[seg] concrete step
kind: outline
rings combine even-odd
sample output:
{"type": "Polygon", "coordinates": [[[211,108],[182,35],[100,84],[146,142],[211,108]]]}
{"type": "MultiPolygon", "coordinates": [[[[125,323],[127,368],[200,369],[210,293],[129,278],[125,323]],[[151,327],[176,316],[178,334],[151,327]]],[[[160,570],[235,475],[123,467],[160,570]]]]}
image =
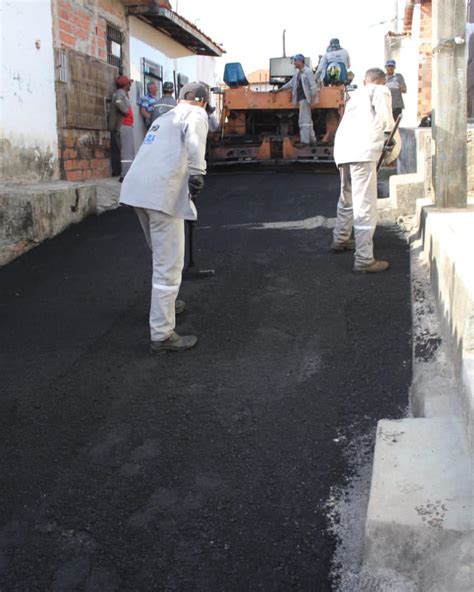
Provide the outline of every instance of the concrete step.
{"type": "MultiPolygon", "coordinates": [[[[445,551],[466,538],[471,541],[471,548],[463,557],[472,557],[472,543],[474,532],[474,519],[472,469],[472,460],[468,452],[462,421],[454,418],[409,418],[396,421],[382,420],[378,426],[369,504],[366,522],[365,537],[364,566],[367,570],[391,570],[416,581],[420,581],[420,573],[438,553],[442,559],[451,556],[445,551]]],[[[459,566],[459,571],[463,572],[463,566],[459,566]]]]}
{"type": "Polygon", "coordinates": [[[70,225],[79,222],[88,215],[96,213],[96,188],[94,184],[78,183],[71,183],[64,181],[55,181],[46,183],[0,186],[0,265],[7,263],[36,245],[57,235],[70,225]]]}
{"type": "MultiPolygon", "coordinates": [[[[474,457],[474,270],[469,246],[474,222],[474,208],[472,203],[462,210],[437,209],[420,203],[417,215],[419,219],[419,234],[412,243],[412,265],[415,258],[415,250],[420,251],[420,258],[426,262],[440,322],[440,333],[448,362],[453,372],[454,387],[445,390],[452,402],[451,411],[463,419],[465,433],[471,444],[471,453],[474,457]]],[[[413,413],[429,413],[430,399],[434,399],[430,385],[427,381],[425,386],[420,392],[421,396],[413,397],[412,402],[416,403],[418,408],[413,407],[413,413]]]]}

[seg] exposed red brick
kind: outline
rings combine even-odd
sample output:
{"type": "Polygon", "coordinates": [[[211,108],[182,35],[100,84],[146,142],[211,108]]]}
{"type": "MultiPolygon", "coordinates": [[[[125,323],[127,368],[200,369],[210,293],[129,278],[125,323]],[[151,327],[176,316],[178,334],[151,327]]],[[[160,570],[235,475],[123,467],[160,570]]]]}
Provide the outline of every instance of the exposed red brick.
{"type": "Polygon", "coordinates": [[[63,141],[65,146],[71,148],[73,148],[75,145],[75,141],[73,136],[67,133],[67,131],[66,130],[64,134],[63,132],[63,141]]]}
{"type": "Polygon", "coordinates": [[[88,39],[90,34],[88,29],[87,29],[80,27],[74,27],[74,31],[77,39],[78,38],[84,40],[88,39]]]}
{"type": "Polygon", "coordinates": [[[60,39],[61,43],[68,46],[73,47],[75,46],[75,41],[76,41],[74,36],[69,34],[62,31],[60,31],[60,39]]]}
{"type": "MultiPolygon", "coordinates": [[[[77,157],[77,153],[76,150],[70,148],[67,148],[63,151],[62,156],[65,161],[66,160],[70,159],[74,159],[77,157]]],[[[72,140],[71,138],[71,142],[72,144],[72,140]]]]}
{"type": "Polygon", "coordinates": [[[81,15],[76,14],[72,14],[69,20],[69,21],[75,25],[80,28],[86,29],[88,30],[90,26],[91,22],[90,18],[81,16],[81,15]]]}
{"type": "Polygon", "coordinates": [[[59,26],[60,30],[65,32],[68,33],[72,33],[73,31],[73,29],[71,25],[68,21],[61,18],[60,18],[59,22],[59,26]]]}
{"type": "Polygon", "coordinates": [[[73,170],[79,168],[77,164],[77,162],[78,161],[70,159],[72,160],[65,160],[64,163],[64,168],[66,171],[73,170]]]}
{"type": "Polygon", "coordinates": [[[67,171],[66,174],[66,179],[69,181],[78,181],[83,179],[82,172],[78,170],[73,170],[71,171],[67,171]]]}
{"type": "Polygon", "coordinates": [[[65,20],[65,21],[69,21],[70,14],[69,10],[68,10],[64,8],[59,8],[58,12],[59,18],[65,20]]]}

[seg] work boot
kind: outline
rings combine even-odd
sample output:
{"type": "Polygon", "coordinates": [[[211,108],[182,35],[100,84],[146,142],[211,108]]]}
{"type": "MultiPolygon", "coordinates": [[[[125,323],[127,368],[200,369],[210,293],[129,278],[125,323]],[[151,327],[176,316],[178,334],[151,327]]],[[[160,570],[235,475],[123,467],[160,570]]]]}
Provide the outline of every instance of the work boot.
{"type": "Polygon", "coordinates": [[[309,146],[309,144],[300,142],[294,144],[294,147],[298,149],[301,149],[309,146]]]}
{"type": "Polygon", "coordinates": [[[175,315],[179,315],[183,313],[186,309],[186,305],[184,301],[182,300],[177,299],[175,302],[175,315]]]}
{"type": "Polygon", "coordinates": [[[170,336],[170,337],[162,341],[151,341],[150,346],[150,353],[160,353],[182,351],[190,349],[196,345],[197,341],[197,337],[193,335],[183,336],[178,335],[174,330],[170,336]]]}
{"type": "Polygon", "coordinates": [[[331,248],[334,252],[342,252],[346,250],[351,250],[351,251],[355,250],[355,240],[353,239],[349,239],[343,242],[339,242],[333,241],[331,248]]]}
{"type": "Polygon", "coordinates": [[[363,273],[375,273],[387,270],[389,267],[389,262],[381,260],[374,260],[371,264],[365,265],[360,265],[354,264],[353,269],[354,272],[363,273]]]}

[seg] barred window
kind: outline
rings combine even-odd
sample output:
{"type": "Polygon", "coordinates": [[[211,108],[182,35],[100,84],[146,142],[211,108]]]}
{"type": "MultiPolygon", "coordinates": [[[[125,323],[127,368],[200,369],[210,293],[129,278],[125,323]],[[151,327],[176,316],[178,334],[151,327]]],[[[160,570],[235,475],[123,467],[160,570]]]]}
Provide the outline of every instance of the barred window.
{"type": "Polygon", "coordinates": [[[106,31],[107,37],[106,43],[107,51],[107,62],[110,64],[119,68],[119,72],[122,72],[122,51],[123,37],[122,32],[111,24],[107,23],[106,31]]]}
{"type": "Polygon", "coordinates": [[[155,82],[158,87],[158,92],[161,93],[162,91],[163,75],[163,67],[160,65],[152,61],[145,58],[141,59],[143,81],[144,87],[144,94],[147,90],[147,84],[151,82],[155,82]]]}

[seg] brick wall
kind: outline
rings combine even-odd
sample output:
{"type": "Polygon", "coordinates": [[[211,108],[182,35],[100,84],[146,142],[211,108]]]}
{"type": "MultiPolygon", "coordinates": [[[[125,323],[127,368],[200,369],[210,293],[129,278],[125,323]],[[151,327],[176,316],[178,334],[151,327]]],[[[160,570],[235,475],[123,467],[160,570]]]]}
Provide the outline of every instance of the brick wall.
{"type": "Polygon", "coordinates": [[[420,39],[418,78],[418,118],[420,119],[431,111],[431,93],[432,71],[432,2],[424,0],[421,6],[420,39]]]}
{"type": "Polygon", "coordinates": [[[87,131],[74,129],[62,129],[60,135],[61,170],[63,178],[69,181],[77,181],[110,176],[110,134],[106,132],[87,131]]]}
{"type": "Polygon", "coordinates": [[[54,0],[53,5],[55,47],[70,48],[80,52],[105,61],[107,60],[106,45],[106,25],[107,21],[122,30],[126,30],[125,8],[119,0],[101,0],[97,1],[87,0],[54,0]]]}
{"type": "MultiPolygon", "coordinates": [[[[127,32],[127,23],[124,5],[118,0],[52,0],[53,22],[53,40],[56,48],[80,53],[107,63],[106,30],[108,22],[125,33],[127,32]]],[[[111,172],[110,159],[110,135],[104,124],[98,129],[81,129],[77,127],[64,126],[64,113],[58,113],[58,135],[61,177],[67,180],[74,181],[110,176],[111,172]]],[[[126,74],[129,61],[128,56],[127,33],[124,38],[122,62],[126,74]]],[[[62,89],[58,89],[58,109],[68,109],[68,102],[59,100],[64,93],[62,89]]],[[[87,108],[87,96],[85,96],[83,108],[87,108]]],[[[58,82],[57,85],[64,84],[71,85],[71,81],[64,83],[58,82]]],[[[87,80],[83,90],[87,92],[87,80]]],[[[104,96],[104,102],[110,97],[104,96]]]]}

